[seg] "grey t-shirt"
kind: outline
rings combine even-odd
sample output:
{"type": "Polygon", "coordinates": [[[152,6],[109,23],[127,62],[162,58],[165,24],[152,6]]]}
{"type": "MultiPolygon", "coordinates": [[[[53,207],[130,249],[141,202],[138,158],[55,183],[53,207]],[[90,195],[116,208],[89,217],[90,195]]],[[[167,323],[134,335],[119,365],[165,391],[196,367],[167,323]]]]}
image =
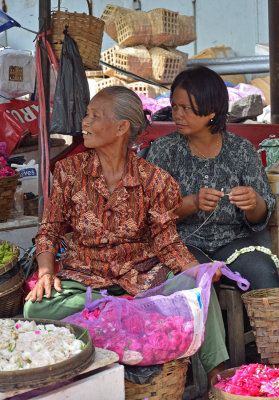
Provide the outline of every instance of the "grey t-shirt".
{"type": "Polygon", "coordinates": [[[151,144],[147,160],[159,166],[168,172],[180,183],[182,197],[199,192],[201,187],[209,187],[229,193],[234,186],[251,186],[263,197],[266,202],[268,210],[266,220],[260,224],[252,225],[246,220],[244,212],[230,203],[228,196],[222,198],[214,212],[210,211],[199,211],[187,217],[176,225],[180,236],[186,244],[196,246],[207,252],[211,252],[237,238],[249,236],[252,230],[259,231],[265,228],[275,205],[275,198],[271,190],[264,168],[256,150],[251,142],[231,132],[222,133],[223,142],[221,151],[215,158],[209,159],[200,158],[193,154],[188,145],[187,136],[180,134],[176,131],[161,137],[151,144]]]}

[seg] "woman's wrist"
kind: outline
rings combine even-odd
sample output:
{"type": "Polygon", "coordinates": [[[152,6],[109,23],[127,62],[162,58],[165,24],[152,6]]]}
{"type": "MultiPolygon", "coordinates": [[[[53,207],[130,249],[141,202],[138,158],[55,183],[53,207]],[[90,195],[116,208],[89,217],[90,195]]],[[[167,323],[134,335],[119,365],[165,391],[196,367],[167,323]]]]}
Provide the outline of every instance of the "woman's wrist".
{"type": "Polygon", "coordinates": [[[48,271],[50,270],[45,271],[41,271],[39,270],[38,278],[41,279],[43,276],[48,275],[54,276],[55,275],[53,271],[48,271]]]}

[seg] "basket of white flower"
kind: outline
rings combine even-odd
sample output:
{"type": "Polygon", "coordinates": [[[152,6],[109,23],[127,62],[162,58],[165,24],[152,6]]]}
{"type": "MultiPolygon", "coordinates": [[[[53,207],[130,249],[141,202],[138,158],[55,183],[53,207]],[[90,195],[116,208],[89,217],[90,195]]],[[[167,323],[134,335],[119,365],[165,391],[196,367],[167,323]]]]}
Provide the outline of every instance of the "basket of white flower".
{"type": "Polygon", "coordinates": [[[261,356],[262,363],[277,367],[279,363],[279,288],[269,288],[267,289],[263,289],[253,290],[242,295],[242,298],[246,308],[257,344],[258,351],[261,356]]]}

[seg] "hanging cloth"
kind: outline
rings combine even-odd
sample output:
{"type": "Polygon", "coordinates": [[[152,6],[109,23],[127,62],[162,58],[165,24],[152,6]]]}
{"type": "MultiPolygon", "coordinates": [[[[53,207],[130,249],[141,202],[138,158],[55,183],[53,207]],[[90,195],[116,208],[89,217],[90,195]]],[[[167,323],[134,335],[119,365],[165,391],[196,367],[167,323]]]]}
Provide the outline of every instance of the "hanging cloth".
{"type": "Polygon", "coordinates": [[[75,136],[80,135],[82,130],[81,124],[86,112],[87,107],[90,100],[90,95],[88,83],[83,63],[79,53],[77,45],[67,32],[65,29],[64,34],[64,40],[61,52],[56,88],[54,98],[54,102],[50,129],[50,133],[57,133],[75,136]]]}

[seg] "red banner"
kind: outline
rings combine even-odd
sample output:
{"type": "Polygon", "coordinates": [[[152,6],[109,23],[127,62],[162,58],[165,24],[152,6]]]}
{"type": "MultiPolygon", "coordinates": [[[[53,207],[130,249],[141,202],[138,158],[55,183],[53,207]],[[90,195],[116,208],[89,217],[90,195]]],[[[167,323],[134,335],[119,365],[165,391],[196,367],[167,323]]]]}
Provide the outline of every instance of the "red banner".
{"type": "Polygon", "coordinates": [[[26,134],[31,133],[32,137],[38,137],[38,121],[39,109],[38,102],[33,101],[17,100],[13,100],[8,103],[4,103],[0,104],[0,142],[6,142],[9,155],[9,157],[18,146],[23,138],[26,134]]]}

